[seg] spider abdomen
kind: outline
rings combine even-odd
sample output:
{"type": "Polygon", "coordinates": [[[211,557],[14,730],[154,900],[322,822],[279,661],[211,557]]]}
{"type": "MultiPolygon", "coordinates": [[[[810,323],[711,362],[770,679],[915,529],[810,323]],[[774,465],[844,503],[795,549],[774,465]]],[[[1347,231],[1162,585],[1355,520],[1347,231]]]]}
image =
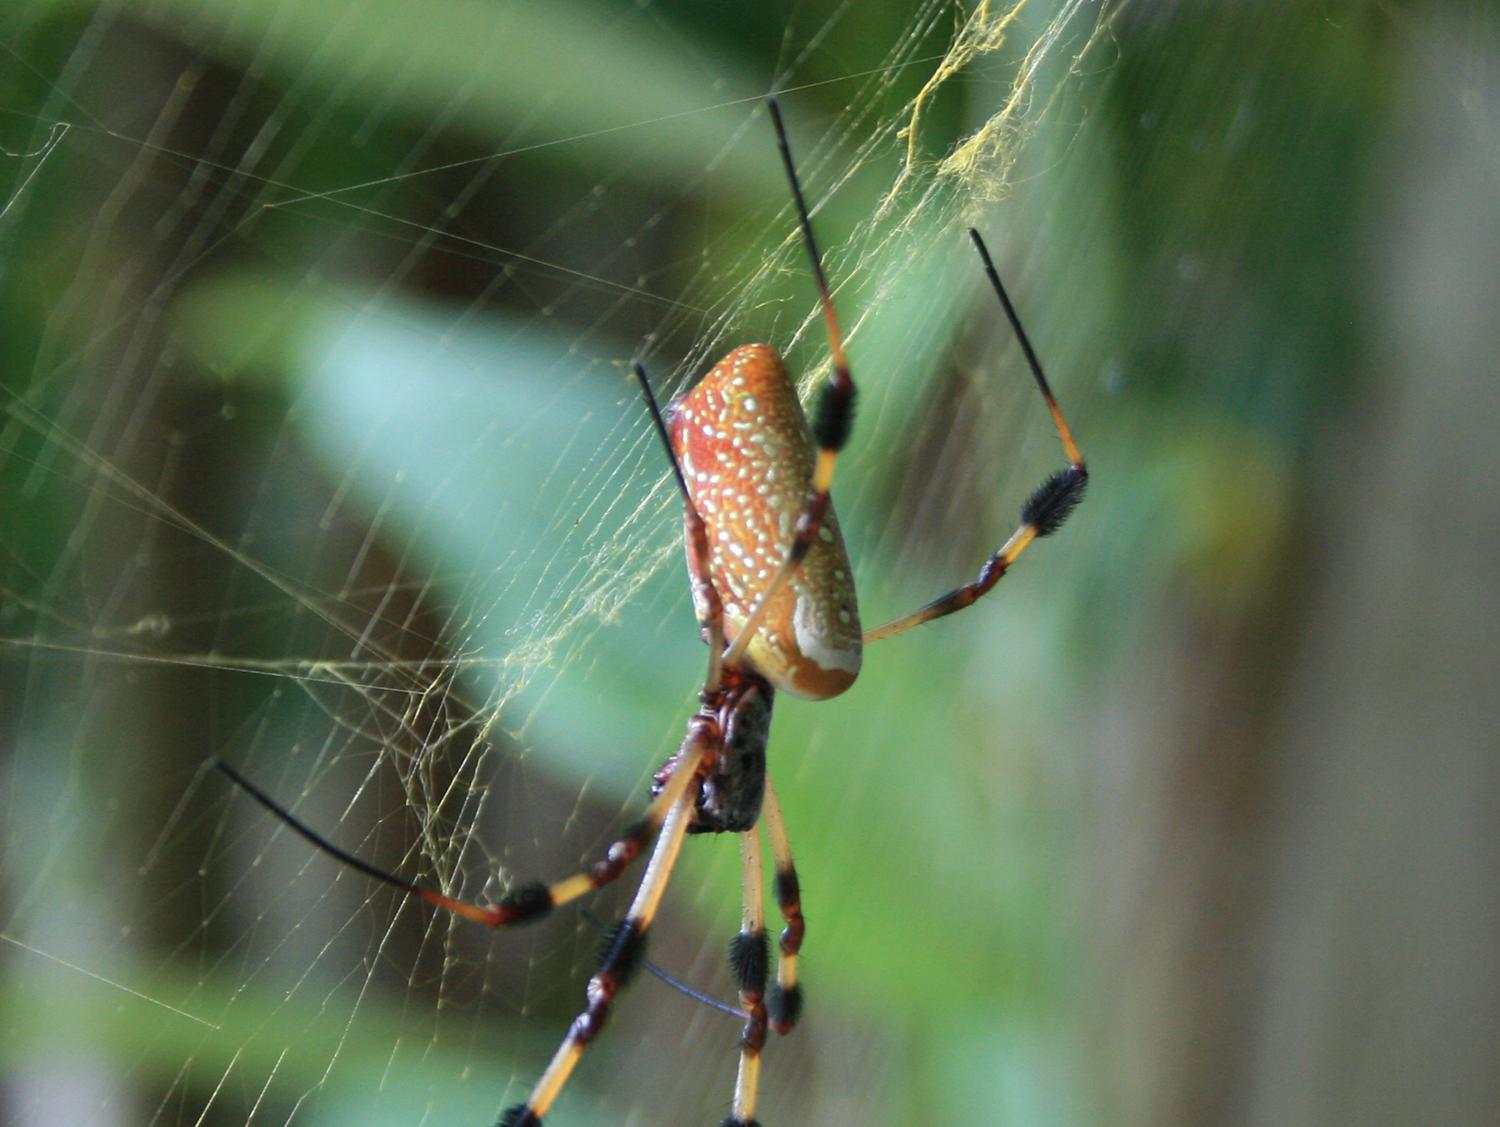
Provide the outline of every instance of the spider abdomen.
{"type": "MultiPolygon", "coordinates": [[[[816,453],[808,423],[787,371],[776,351],[767,345],[747,345],[730,352],[694,388],[671,406],[668,430],[692,500],[708,531],[711,580],[721,599],[726,640],[732,642],[787,556],[798,516],[804,511],[816,453]]],[[[854,682],[861,665],[862,637],[851,567],[831,503],[815,539],[791,580],[773,597],[763,624],[745,651],[749,665],[774,687],[811,700],[837,696],[854,682]]],[[[697,564],[689,548],[688,565],[697,580],[697,564]]]]}

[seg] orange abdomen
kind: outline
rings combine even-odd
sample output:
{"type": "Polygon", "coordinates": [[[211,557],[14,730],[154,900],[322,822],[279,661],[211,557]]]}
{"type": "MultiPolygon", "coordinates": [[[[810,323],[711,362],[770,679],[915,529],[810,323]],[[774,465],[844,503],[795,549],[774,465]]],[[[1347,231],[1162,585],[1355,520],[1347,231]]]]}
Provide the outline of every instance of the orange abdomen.
{"type": "MultiPolygon", "coordinates": [[[[691,391],[674,402],[669,412],[669,433],[694,504],[707,527],[712,582],[723,604],[726,642],[732,642],[787,555],[797,518],[805,505],[816,453],[804,412],[780,356],[768,345],[747,345],[730,352],[691,391]]],[[[753,668],[776,688],[813,700],[836,696],[853,684],[861,664],[862,638],[852,572],[831,503],[815,541],[791,581],[776,594],[763,625],[745,653],[753,668]]],[[[689,548],[689,571],[696,566],[689,548]]]]}

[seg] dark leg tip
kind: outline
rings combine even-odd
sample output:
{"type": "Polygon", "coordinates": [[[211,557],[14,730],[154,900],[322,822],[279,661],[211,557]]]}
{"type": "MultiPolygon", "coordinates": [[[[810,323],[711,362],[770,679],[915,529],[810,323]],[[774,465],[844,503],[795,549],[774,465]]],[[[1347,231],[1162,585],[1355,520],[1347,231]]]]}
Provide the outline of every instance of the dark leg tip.
{"type": "Polygon", "coordinates": [[[841,388],[831,382],[824,385],[819,394],[812,425],[814,440],[821,449],[840,451],[846,443],[852,430],[854,421],[855,395],[853,387],[841,388]]]}
{"type": "Polygon", "coordinates": [[[1087,484],[1087,474],[1081,467],[1071,467],[1051,475],[1028,499],[1022,509],[1022,522],[1034,527],[1038,538],[1045,537],[1056,531],[1081,501],[1087,484]]]}
{"type": "Polygon", "coordinates": [[[542,1117],[535,1115],[527,1104],[518,1104],[505,1110],[497,1122],[496,1127],[542,1127],[542,1117]]]}
{"type": "Polygon", "coordinates": [[[803,997],[801,987],[796,985],[787,991],[778,986],[773,986],[767,1001],[767,1010],[772,1028],[778,1033],[785,1034],[798,1022],[803,1006],[803,997]]]}
{"type": "Polygon", "coordinates": [[[768,970],[768,944],[766,934],[763,930],[755,933],[739,932],[731,941],[729,949],[729,962],[738,990],[757,993],[764,991],[768,970]]]}
{"type": "Polygon", "coordinates": [[[602,940],[599,951],[598,973],[612,975],[620,989],[628,983],[644,959],[646,944],[646,935],[637,919],[626,918],[611,926],[602,940]]]}
{"type": "Polygon", "coordinates": [[[537,918],[551,911],[553,905],[551,895],[547,885],[540,882],[529,882],[514,889],[499,900],[499,907],[509,913],[514,921],[518,922],[537,918]]]}

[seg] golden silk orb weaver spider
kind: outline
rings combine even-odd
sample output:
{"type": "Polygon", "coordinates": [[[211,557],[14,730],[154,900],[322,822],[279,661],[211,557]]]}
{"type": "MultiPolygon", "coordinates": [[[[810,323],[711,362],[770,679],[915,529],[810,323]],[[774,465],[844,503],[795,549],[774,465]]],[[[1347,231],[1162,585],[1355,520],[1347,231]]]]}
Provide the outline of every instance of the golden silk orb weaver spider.
{"type": "Polygon", "coordinates": [[[603,1028],[614,997],[644,962],[645,940],[687,834],[737,832],[742,850],[743,921],[728,950],[744,1020],[732,1109],[720,1127],[760,1127],[755,1115],[761,1055],[768,1030],[790,1033],[803,1008],[796,964],[806,928],[786,825],[765,764],[773,701],[778,690],[813,700],[835,697],[854,684],[865,646],[967,607],[993,588],[1030,543],[1057,530],[1082,497],[1088,478],[1082,456],[979,234],[969,233],[1053,419],[1069,464],[1042,483],[1023,504],[1019,528],[985,563],[975,580],[873,630],[861,630],[851,568],[829,494],[836,460],[852,429],[855,389],[808,212],[777,105],[769,108],[830,341],[833,371],[808,422],[788,372],[773,347],[758,344],[735,348],[662,416],[642,366],[633,367],[684,502],[684,537],[693,604],[710,655],[699,711],[689,719],[683,743],[657,772],[647,811],[587,870],[551,883],[523,882],[490,906],[459,901],[375,867],[329,842],[222,760],[213,762],[232,781],[313,845],[367,875],[464,918],[495,928],[527,922],[614,881],[656,839],[644,874],[624,918],[608,930],[581,1010],[525,1102],[505,1109],[496,1127],[540,1127],[589,1044],[603,1028]],[[764,825],[774,865],[773,893],[782,921],[775,981],[770,982],[760,826],[764,825]]]}

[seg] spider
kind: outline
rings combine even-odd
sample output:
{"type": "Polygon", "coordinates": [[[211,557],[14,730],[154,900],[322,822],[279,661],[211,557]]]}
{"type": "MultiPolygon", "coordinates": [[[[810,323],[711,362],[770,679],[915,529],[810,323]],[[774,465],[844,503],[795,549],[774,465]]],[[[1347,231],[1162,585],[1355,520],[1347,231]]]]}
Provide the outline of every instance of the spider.
{"type": "Polygon", "coordinates": [[[585,1003],[525,1102],[504,1110],[496,1127],[540,1127],[587,1047],[602,1030],[615,996],[643,963],[646,938],[687,833],[733,833],[740,835],[744,913],[728,949],[744,1019],[732,1109],[720,1127],[759,1127],[755,1112],[761,1055],[768,1029],[783,1035],[795,1027],[803,1005],[796,964],[805,932],[798,878],[782,812],[765,763],[775,693],[822,701],[848,690],[861,668],[862,647],[967,607],[992,589],[1032,541],[1054,533],[1081,499],[1088,479],[1084,461],[980,235],[969,233],[1057,428],[1069,466],[1046,479],[1023,504],[1018,530],[986,561],[975,580],[873,630],[861,631],[852,572],[829,493],[836,460],[852,429],[855,389],[806,205],[776,101],[768,105],[829,336],[833,373],[819,395],[810,426],[778,352],[763,343],[736,348],[662,415],[642,366],[632,367],[684,503],[684,539],[693,604],[710,655],[698,711],[689,719],[683,743],[656,773],[649,807],[589,869],[552,883],[523,882],[490,907],[458,900],[379,869],[329,842],[226,763],[215,759],[218,770],[317,848],[368,876],[469,920],[496,928],[527,922],[616,880],[655,838],[645,872],[624,918],[607,931],[585,1003]],[[773,895],[783,922],[774,984],[770,983],[760,825],[764,823],[774,865],[773,895]]]}

